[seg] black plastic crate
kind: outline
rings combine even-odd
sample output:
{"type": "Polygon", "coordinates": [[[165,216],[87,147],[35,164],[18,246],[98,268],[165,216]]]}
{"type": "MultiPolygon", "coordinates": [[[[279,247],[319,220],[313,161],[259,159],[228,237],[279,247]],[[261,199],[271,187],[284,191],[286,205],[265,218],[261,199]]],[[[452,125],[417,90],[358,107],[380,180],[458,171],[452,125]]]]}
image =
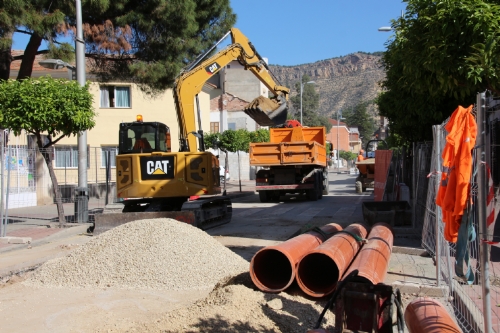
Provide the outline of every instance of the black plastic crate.
{"type": "Polygon", "coordinates": [[[378,222],[384,222],[389,224],[393,227],[412,227],[412,214],[410,204],[406,201],[382,201],[380,202],[362,202],[362,208],[363,216],[365,222],[372,226],[378,222]]]}

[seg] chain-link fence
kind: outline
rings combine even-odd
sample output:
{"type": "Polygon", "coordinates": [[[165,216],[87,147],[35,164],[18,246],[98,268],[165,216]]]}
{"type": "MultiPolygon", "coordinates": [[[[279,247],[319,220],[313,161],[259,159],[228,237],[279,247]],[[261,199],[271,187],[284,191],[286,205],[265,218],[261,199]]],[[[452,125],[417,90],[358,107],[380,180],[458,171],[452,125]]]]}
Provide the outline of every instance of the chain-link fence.
{"type": "MultiPolygon", "coordinates": [[[[2,201],[0,215],[8,219],[9,223],[14,222],[18,219],[43,219],[56,220],[58,216],[54,191],[53,177],[55,177],[61,196],[60,200],[63,204],[66,221],[74,221],[75,201],[78,194],[78,150],[76,146],[56,146],[45,150],[31,149],[26,146],[10,145],[1,149],[1,164],[2,176],[0,177],[2,193],[0,200],[2,201]],[[52,171],[48,168],[47,159],[52,167],[52,171]]],[[[88,212],[90,217],[94,213],[102,211],[105,205],[116,200],[116,191],[115,158],[117,151],[117,146],[92,147],[87,150],[87,176],[88,212]]]]}
{"type": "MultiPolygon", "coordinates": [[[[437,283],[447,286],[445,296],[449,298],[457,319],[464,332],[500,332],[499,322],[500,318],[500,280],[497,273],[500,268],[500,251],[486,243],[485,240],[497,237],[498,232],[487,234],[485,215],[480,209],[486,209],[486,195],[480,195],[481,191],[487,192],[488,183],[479,175],[490,167],[499,166],[494,159],[494,152],[499,143],[495,137],[497,121],[500,117],[494,98],[484,99],[478,98],[478,103],[473,110],[477,110],[478,140],[473,152],[473,161],[470,194],[471,201],[469,218],[477,237],[469,236],[469,240],[462,246],[446,241],[444,237],[444,226],[441,209],[435,202],[441,180],[442,160],[441,156],[446,143],[447,132],[445,126],[448,121],[433,127],[434,139],[431,155],[427,144],[416,144],[416,160],[414,165],[423,167],[431,156],[431,162],[427,170],[428,184],[424,185],[422,174],[417,171],[414,175],[417,185],[415,189],[415,220],[420,221],[419,211],[423,211],[422,246],[435,258],[437,283]],[[470,271],[473,275],[467,283],[467,262],[465,268],[457,273],[455,263],[460,264],[462,260],[455,260],[462,253],[468,254],[470,271]],[[425,209],[421,209],[423,198],[426,198],[425,209]],[[486,125],[485,129],[480,128],[482,124],[486,125]],[[484,133],[484,140],[479,138],[484,133]]],[[[494,187],[498,193],[498,181],[494,187]]]]}

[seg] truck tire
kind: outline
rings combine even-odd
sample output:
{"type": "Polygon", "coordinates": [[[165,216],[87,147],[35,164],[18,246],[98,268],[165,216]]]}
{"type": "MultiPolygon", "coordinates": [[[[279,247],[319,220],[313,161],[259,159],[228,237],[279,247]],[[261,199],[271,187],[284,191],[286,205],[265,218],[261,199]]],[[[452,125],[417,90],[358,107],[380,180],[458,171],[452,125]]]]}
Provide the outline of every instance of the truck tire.
{"type": "Polygon", "coordinates": [[[328,172],[324,172],[326,173],[323,173],[323,179],[324,177],[323,184],[323,193],[324,195],[328,195],[329,193],[329,187],[328,172]]]}
{"type": "Polygon", "coordinates": [[[323,193],[323,187],[324,183],[323,176],[321,172],[317,172],[316,174],[317,176],[317,180],[318,188],[317,186],[318,195],[318,199],[322,199],[323,193]]]}
{"type": "Polygon", "coordinates": [[[265,203],[269,201],[269,199],[268,192],[266,191],[259,191],[259,198],[261,203],[265,203]]]}
{"type": "Polygon", "coordinates": [[[307,194],[308,200],[313,201],[317,201],[319,198],[319,186],[318,181],[319,183],[319,178],[317,173],[314,173],[314,188],[312,189],[307,190],[307,194]]]}
{"type": "Polygon", "coordinates": [[[272,191],[270,191],[269,196],[268,194],[269,200],[269,201],[274,202],[279,202],[280,196],[280,191],[276,190],[272,191]]]}

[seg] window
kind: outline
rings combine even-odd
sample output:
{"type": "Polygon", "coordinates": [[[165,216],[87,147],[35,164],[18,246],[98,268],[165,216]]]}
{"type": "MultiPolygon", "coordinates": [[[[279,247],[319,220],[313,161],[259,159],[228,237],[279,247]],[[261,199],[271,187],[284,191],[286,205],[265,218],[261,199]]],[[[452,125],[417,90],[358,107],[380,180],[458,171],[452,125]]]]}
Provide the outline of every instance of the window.
{"type": "MultiPolygon", "coordinates": [[[[74,145],[75,146],[58,146],[60,145],[54,147],[55,155],[54,153],[55,167],[58,168],[78,168],[78,146],[74,145]]],[[[87,168],[89,167],[90,163],[89,153],[89,149],[87,147],[87,168]]]]}
{"type": "Polygon", "coordinates": [[[114,147],[101,147],[101,167],[106,167],[106,163],[109,152],[109,157],[110,167],[112,168],[116,167],[116,156],[118,152],[118,148],[114,147]]]}
{"type": "Polygon", "coordinates": [[[130,87],[126,86],[100,86],[100,108],[130,108],[130,87]]]}
{"type": "Polygon", "coordinates": [[[211,122],[210,125],[210,133],[218,133],[220,132],[219,127],[219,122],[211,122]]]}
{"type": "Polygon", "coordinates": [[[236,123],[232,122],[234,123],[228,123],[228,129],[232,130],[236,130],[236,123]]]}

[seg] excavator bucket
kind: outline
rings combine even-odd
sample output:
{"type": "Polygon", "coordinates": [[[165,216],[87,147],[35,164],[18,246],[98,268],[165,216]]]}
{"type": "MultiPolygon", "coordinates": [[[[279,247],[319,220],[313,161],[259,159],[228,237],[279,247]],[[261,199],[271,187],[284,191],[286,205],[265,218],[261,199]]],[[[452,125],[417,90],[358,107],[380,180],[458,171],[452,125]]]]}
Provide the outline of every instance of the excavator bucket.
{"type": "Polygon", "coordinates": [[[244,112],[249,116],[256,121],[256,123],[262,126],[274,126],[286,123],[288,106],[286,99],[280,102],[274,99],[270,99],[263,96],[260,96],[251,102],[245,107],[244,112]]]}

